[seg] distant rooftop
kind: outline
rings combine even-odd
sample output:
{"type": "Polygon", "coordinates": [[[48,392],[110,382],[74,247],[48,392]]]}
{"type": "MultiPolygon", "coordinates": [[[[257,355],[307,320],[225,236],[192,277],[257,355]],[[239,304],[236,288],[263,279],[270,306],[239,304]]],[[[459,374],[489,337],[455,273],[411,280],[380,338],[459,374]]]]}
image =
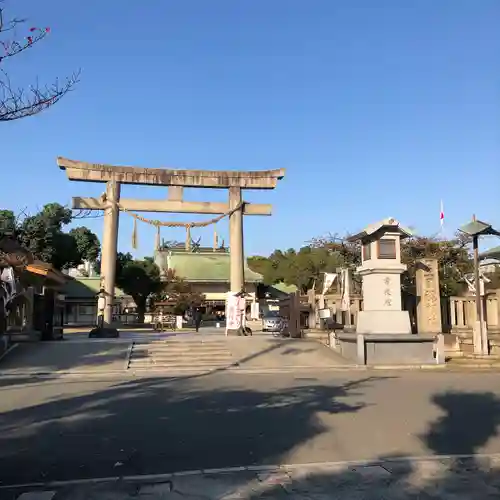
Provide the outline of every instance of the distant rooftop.
{"type": "MultiPolygon", "coordinates": [[[[100,276],[95,277],[82,277],[74,278],[68,277],[66,283],[63,287],[60,293],[65,295],[67,298],[78,299],[91,299],[96,297],[100,290],[100,285],[101,283],[100,276]]],[[[126,295],[121,289],[115,287],[115,299],[126,295]]]]}
{"type": "Polygon", "coordinates": [[[480,257],[484,259],[491,259],[500,260],[500,246],[498,246],[489,249],[481,253],[480,257]]]}

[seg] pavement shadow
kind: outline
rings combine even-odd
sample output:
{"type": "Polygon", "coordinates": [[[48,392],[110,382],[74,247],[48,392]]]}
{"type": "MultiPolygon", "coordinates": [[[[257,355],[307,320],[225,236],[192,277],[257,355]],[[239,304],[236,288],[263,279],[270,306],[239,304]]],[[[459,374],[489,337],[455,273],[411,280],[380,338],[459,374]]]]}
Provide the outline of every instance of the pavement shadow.
{"type": "Polygon", "coordinates": [[[59,371],[81,370],[114,371],[123,371],[131,342],[94,341],[92,342],[54,342],[20,343],[0,361],[0,373],[6,375],[19,375],[33,373],[45,373],[50,374],[59,371]]]}
{"type": "Polygon", "coordinates": [[[498,434],[500,422],[500,399],[492,393],[447,392],[433,396],[433,402],[443,413],[420,437],[435,458],[417,459],[405,457],[403,452],[400,456],[384,456],[372,461],[356,465],[325,464],[319,467],[289,469],[278,478],[264,474],[260,483],[246,498],[253,500],[264,498],[286,498],[293,494],[303,498],[369,499],[378,500],[423,499],[458,500],[486,498],[500,498],[500,457],[481,455],[481,450],[491,438],[498,434]]]}
{"type": "Polygon", "coordinates": [[[87,394],[47,401],[41,404],[17,408],[14,400],[11,409],[0,416],[0,463],[1,479],[4,484],[109,476],[161,473],[184,470],[279,463],[298,445],[327,432],[318,414],[354,414],[364,407],[364,389],[384,377],[368,377],[340,385],[319,384],[272,390],[252,390],[237,386],[222,388],[213,385],[206,388],[191,380],[178,380],[173,384],[157,378],[117,383],[95,392],[93,385],[87,394]]]}

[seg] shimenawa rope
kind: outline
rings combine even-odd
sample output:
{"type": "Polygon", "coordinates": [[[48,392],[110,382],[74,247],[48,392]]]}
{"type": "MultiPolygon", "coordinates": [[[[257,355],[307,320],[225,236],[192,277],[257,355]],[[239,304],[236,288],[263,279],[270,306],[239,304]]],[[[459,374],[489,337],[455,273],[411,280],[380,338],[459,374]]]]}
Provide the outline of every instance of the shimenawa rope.
{"type": "MultiPolygon", "coordinates": [[[[206,227],[210,225],[215,224],[226,217],[230,216],[244,206],[245,202],[241,202],[233,208],[226,212],[216,217],[206,221],[194,222],[166,222],[154,219],[150,219],[143,217],[138,214],[127,209],[118,202],[113,202],[118,206],[119,210],[124,212],[134,218],[134,224],[132,236],[132,246],[135,250],[137,247],[137,220],[153,226],[157,228],[155,245],[158,250],[160,246],[160,227],[168,227],[172,228],[177,227],[184,227],[186,230],[186,248],[189,250],[191,238],[191,228],[198,227],[206,227]]],[[[105,192],[101,197],[101,201],[104,202],[108,201],[105,192]]],[[[214,228],[214,245],[217,238],[216,233],[214,228]]]]}

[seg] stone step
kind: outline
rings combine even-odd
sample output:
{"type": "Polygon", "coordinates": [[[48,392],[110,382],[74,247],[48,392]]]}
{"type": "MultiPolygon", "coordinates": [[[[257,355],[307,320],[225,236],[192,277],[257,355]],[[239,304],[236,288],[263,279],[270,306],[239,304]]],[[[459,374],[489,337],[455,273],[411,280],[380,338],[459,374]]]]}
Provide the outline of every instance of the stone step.
{"type": "Polygon", "coordinates": [[[482,358],[467,356],[457,358],[453,358],[448,361],[447,365],[451,367],[478,368],[500,368],[500,357],[486,358],[482,358]]]}
{"type": "Polygon", "coordinates": [[[212,359],[225,358],[229,359],[232,358],[232,354],[228,352],[223,351],[219,352],[207,353],[199,352],[201,353],[177,353],[159,352],[141,353],[137,353],[132,351],[129,358],[138,359],[143,359],[152,357],[160,359],[212,359]]]}
{"type": "Polygon", "coordinates": [[[135,349],[135,348],[131,350],[135,354],[150,355],[155,353],[159,353],[167,355],[177,356],[181,356],[185,355],[189,356],[202,355],[211,355],[223,353],[227,353],[230,354],[230,351],[224,348],[210,349],[177,349],[173,350],[160,348],[160,349],[155,348],[145,349],[135,349]]]}
{"type": "Polygon", "coordinates": [[[142,371],[153,372],[160,372],[166,374],[186,373],[199,372],[212,372],[218,370],[224,370],[230,367],[230,365],[212,365],[200,366],[196,365],[190,366],[179,366],[171,365],[173,366],[157,365],[154,364],[150,365],[132,365],[127,369],[136,372],[142,371]]]}
{"type": "Polygon", "coordinates": [[[231,352],[227,349],[227,345],[225,341],[218,341],[200,342],[199,340],[191,341],[186,341],[179,342],[156,342],[144,344],[133,343],[127,367],[132,370],[139,369],[160,369],[166,371],[199,370],[209,370],[227,367],[234,363],[231,352]]]}
{"type": "Polygon", "coordinates": [[[206,352],[223,351],[227,351],[228,349],[227,345],[209,346],[158,346],[154,345],[144,346],[136,346],[134,345],[133,349],[137,352],[151,352],[155,351],[170,352],[206,352]]]}
{"type": "Polygon", "coordinates": [[[149,350],[153,349],[158,350],[170,350],[174,351],[185,350],[206,350],[223,349],[227,349],[227,343],[217,344],[156,344],[150,343],[152,344],[134,344],[134,349],[139,350],[149,350]]]}
{"type": "Polygon", "coordinates": [[[168,349],[160,348],[138,349],[133,348],[132,351],[134,353],[149,355],[154,353],[158,353],[174,355],[190,355],[209,354],[228,353],[232,352],[225,348],[220,347],[216,349],[168,349]]]}
{"type": "Polygon", "coordinates": [[[161,338],[155,339],[134,339],[134,341],[137,345],[154,344],[166,344],[177,345],[181,344],[198,345],[226,344],[227,342],[226,338],[221,338],[209,340],[201,339],[191,339],[161,338]]]}
{"type": "Polygon", "coordinates": [[[128,367],[128,369],[143,368],[161,368],[166,370],[189,369],[214,369],[227,367],[232,365],[234,363],[229,362],[201,361],[187,361],[183,362],[179,360],[168,362],[156,362],[150,358],[146,360],[130,360],[128,367]]]}
{"type": "Polygon", "coordinates": [[[132,356],[130,357],[130,361],[142,361],[151,360],[155,362],[168,363],[182,362],[197,363],[204,363],[208,362],[219,363],[232,362],[233,359],[231,355],[209,356],[159,356],[155,355],[147,356],[132,356]]]}

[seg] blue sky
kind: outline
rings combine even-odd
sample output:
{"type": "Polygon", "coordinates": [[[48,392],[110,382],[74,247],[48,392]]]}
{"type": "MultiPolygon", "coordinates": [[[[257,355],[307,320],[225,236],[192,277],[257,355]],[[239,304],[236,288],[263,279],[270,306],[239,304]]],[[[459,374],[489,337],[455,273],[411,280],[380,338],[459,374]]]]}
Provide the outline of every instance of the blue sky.
{"type": "MultiPolygon", "coordinates": [[[[69,182],[56,165],[57,155],[99,163],[194,169],[253,169],[286,168],[286,176],[275,191],[247,192],[244,200],[274,204],[273,217],[245,217],[245,246],[247,254],[266,254],[277,248],[298,247],[312,237],[328,233],[350,233],[389,215],[427,235],[439,231],[439,202],[444,199],[447,232],[470,219],[472,213],[500,227],[499,197],[500,125],[498,114],[500,99],[500,2],[493,0],[148,0],[139,2],[112,0],[62,1],[8,0],[7,13],[30,18],[29,25],[51,26],[52,34],[42,44],[4,65],[16,83],[30,83],[37,75],[44,82],[82,68],[82,79],[77,89],[52,109],[36,117],[2,124],[2,207],[33,212],[47,202],[69,203],[72,196],[98,196],[104,185],[69,182]],[[480,182],[480,196],[474,196],[473,188],[476,177],[480,182]]],[[[166,197],[166,189],[126,186],[121,196],[160,199],[166,197]]],[[[155,231],[140,224],[138,256],[152,254],[155,231]]],[[[224,191],[188,191],[187,199],[202,201],[224,201],[224,191]]],[[[121,215],[120,250],[129,251],[132,222],[127,215],[121,215]]],[[[81,221],[101,235],[102,219],[81,221]]],[[[166,239],[184,239],[181,229],[162,232],[166,239]]],[[[211,245],[211,229],[192,233],[211,245]]],[[[163,220],[193,220],[197,217],[165,214],[163,220]]],[[[227,236],[227,223],[220,224],[219,233],[227,236]]]]}

